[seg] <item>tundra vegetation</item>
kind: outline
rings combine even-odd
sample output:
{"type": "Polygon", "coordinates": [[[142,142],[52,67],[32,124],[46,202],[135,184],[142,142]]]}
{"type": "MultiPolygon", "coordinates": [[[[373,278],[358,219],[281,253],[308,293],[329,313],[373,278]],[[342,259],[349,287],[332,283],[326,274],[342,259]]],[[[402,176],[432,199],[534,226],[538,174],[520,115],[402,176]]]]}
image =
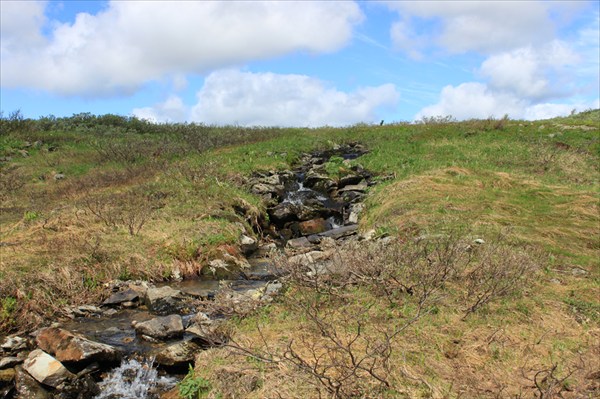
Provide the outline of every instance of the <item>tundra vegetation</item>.
{"type": "MultiPolygon", "coordinates": [[[[302,153],[358,141],[370,151],[356,161],[379,177],[380,183],[370,188],[359,228],[388,239],[348,243],[336,249],[331,275],[310,274],[310,265],[291,265],[284,256],[277,262],[285,277],[285,292],[265,307],[229,311],[233,316],[224,327],[225,345],[198,353],[195,366],[180,386],[180,397],[233,398],[387,398],[553,398],[585,398],[600,395],[600,253],[598,185],[600,158],[600,110],[591,110],[567,117],[535,122],[493,118],[458,122],[449,117],[424,119],[418,123],[354,126],[342,128],[250,128],[193,124],[155,124],[124,116],[79,114],[66,118],[24,119],[18,110],[0,119],[0,334],[30,330],[62,315],[66,305],[97,303],[108,295],[104,284],[115,279],[167,280],[176,276],[196,276],[214,252],[225,246],[235,252],[241,232],[260,234],[257,221],[265,217],[265,205],[243,183],[255,171],[289,169],[302,153]]],[[[325,168],[333,177],[343,173],[343,160],[333,158],[325,168]]]]}

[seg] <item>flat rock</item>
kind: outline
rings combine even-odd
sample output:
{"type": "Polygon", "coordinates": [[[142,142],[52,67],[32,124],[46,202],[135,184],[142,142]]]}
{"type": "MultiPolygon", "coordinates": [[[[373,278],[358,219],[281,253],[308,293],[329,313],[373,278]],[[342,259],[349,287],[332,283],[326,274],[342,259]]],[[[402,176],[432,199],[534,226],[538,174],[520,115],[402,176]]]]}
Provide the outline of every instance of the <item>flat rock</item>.
{"type": "Polygon", "coordinates": [[[350,224],[352,225],[339,227],[337,229],[333,229],[325,231],[321,233],[309,236],[308,239],[311,243],[316,243],[320,242],[322,238],[327,237],[333,238],[334,240],[355,234],[358,229],[358,224],[350,224]]]}
{"type": "Polygon", "coordinates": [[[156,363],[163,366],[176,366],[188,363],[193,363],[196,353],[202,349],[201,345],[191,340],[189,341],[184,341],[173,344],[163,348],[156,353],[155,358],[156,363]]]}
{"type": "Polygon", "coordinates": [[[39,348],[54,356],[61,362],[106,362],[111,363],[120,361],[121,355],[119,350],[109,345],[92,341],[79,335],[74,334],[64,329],[50,327],[40,330],[36,338],[36,341],[39,348]]]}
{"type": "Polygon", "coordinates": [[[19,399],[50,399],[51,397],[50,393],[45,390],[43,386],[39,383],[31,376],[20,367],[16,367],[15,370],[15,386],[17,394],[16,397],[19,399]]]}
{"type": "Polygon", "coordinates": [[[11,368],[23,362],[23,360],[16,357],[10,356],[8,357],[4,357],[0,358],[0,370],[8,368],[11,368]]]}
{"type": "Polygon", "coordinates": [[[137,323],[133,326],[138,334],[150,336],[151,338],[165,339],[182,335],[184,331],[183,322],[180,315],[168,315],[170,316],[159,317],[146,321],[137,323]]]}
{"type": "Polygon", "coordinates": [[[0,347],[6,351],[12,352],[24,350],[28,348],[28,342],[25,338],[18,336],[10,336],[5,338],[0,347]]]}
{"type": "Polygon", "coordinates": [[[130,288],[124,291],[117,292],[113,294],[101,304],[107,306],[112,306],[121,304],[125,302],[132,302],[140,299],[140,293],[130,288]]]}
{"type": "Polygon", "coordinates": [[[75,378],[75,375],[68,371],[60,361],[40,349],[37,349],[31,352],[23,364],[23,369],[29,373],[35,380],[43,384],[56,388],[67,381],[75,378]]]}
{"type": "Polygon", "coordinates": [[[363,176],[359,175],[350,174],[343,177],[339,179],[339,184],[338,182],[339,187],[344,187],[350,185],[355,185],[359,183],[363,180],[363,176]]]}

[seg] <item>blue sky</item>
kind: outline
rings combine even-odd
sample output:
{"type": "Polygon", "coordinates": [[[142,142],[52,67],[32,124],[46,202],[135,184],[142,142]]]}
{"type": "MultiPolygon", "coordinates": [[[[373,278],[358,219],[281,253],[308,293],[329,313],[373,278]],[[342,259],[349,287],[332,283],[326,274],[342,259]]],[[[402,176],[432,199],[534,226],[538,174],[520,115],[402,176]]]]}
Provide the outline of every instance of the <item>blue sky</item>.
{"type": "Polygon", "coordinates": [[[16,109],[33,118],[46,115],[67,116],[81,112],[132,115],[158,121],[191,121],[215,124],[297,126],[348,125],[360,122],[370,123],[417,120],[425,116],[450,115],[460,119],[510,116],[514,118],[541,119],[599,106],[599,1],[429,1],[413,2],[359,1],[269,2],[124,1],[1,1],[1,109],[7,114],[16,109]]]}

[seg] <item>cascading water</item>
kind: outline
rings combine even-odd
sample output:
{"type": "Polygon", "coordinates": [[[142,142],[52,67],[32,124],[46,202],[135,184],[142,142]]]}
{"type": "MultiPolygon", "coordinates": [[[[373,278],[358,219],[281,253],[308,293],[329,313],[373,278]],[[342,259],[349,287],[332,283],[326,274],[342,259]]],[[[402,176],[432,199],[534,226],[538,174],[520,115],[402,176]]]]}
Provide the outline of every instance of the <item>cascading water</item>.
{"type": "Polygon", "coordinates": [[[102,392],[93,399],[151,399],[158,398],[158,392],[163,392],[173,388],[177,384],[177,379],[173,377],[159,376],[158,371],[153,367],[153,360],[140,361],[133,359],[123,361],[121,365],[110,372],[108,376],[98,385],[102,392]]]}

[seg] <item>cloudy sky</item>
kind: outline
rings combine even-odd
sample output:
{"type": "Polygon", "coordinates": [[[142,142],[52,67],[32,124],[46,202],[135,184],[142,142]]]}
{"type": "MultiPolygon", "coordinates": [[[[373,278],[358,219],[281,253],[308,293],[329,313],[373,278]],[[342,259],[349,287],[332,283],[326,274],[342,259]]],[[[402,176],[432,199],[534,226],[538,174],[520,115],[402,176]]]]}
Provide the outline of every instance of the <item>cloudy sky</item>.
{"type": "Polygon", "coordinates": [[[599,37],[600,3],[596,1],[389,1],[304,1],[300,2],[252,1],[15,1],[1,0],[1,109],[7,114],[19,108],[28,118],[47,115],[66,116],[81,112],[132,115],[158,121],[190,121],[217,124],[296,126],[347,125],[359,122],[410,121],[426,116],[451,115],[459,119],[509,116],[513,118],[540,119],[599,106],[599,37]]]}

